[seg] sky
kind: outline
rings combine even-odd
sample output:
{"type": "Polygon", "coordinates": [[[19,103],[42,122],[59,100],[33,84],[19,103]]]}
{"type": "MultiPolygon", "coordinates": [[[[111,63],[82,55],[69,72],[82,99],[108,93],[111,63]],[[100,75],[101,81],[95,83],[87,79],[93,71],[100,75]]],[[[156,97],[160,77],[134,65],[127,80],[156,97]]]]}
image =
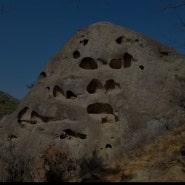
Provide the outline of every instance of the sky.
{"type": "Polygon", "coordinates": [[[0,0],[0,10],[4,11],[0,13],[0,90],[5,92],[20,100],[27,94],[30,89],[26,86],[34,83],[34,82],[44,67],[50,57],[57,52],[70,37],[73,33],[82,28],[96,22],[103,21],[107,21],[133,30],[144,34],[163,43],[171,46],[177,50],[180,54],[185,54],[185,47],[181,47],[185,40],[185,27],[182,26],[178,17],[185,17],[185,8],[171,9],[164,10],[164,8],[171,3],[179,3],[180,0],[0,0]]]}

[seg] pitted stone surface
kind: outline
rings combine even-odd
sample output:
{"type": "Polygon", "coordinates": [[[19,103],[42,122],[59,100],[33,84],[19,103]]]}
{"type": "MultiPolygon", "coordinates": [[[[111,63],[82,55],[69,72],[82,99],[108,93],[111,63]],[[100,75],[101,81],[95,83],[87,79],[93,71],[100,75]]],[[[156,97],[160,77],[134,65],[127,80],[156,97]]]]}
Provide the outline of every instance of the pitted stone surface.
{"type": "Polygon", "coordinates": [[[98,22],[77,31],[71,37],[58,52],[49,59],[36,80],[32,88],[19,105],[16,111],[9,117],[1,123],[4,129],[4,133],[1,137],[6,145],[8,136],[12,135],[16,136],[15,143],[20,150],[27,152],[31,149],[33,155],[37,155],[41,146],[50,143],[55,143],[64,146],[74,155],[77,160],[90,159],[95,153],[105,166],[113,166],[120,165],[121,158],[134,148],[145,144],[152,138],[166,131],[168,127],[174,124],[184,116],[185,105],[185,57],[180,55],[173,49],[163,44],[153,40],[141,34],[117,25],[107,22],[98,22]]]}

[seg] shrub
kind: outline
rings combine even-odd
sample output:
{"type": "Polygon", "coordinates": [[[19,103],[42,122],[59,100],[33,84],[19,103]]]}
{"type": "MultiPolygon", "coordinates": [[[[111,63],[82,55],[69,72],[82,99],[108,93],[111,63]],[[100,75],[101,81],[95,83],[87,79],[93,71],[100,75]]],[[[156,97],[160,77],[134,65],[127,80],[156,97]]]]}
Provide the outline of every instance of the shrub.
{"type": "Polygon", "coordinates": [[[33,161],[33,159],[29,156],[21,155],[17,153],[16,154],[15,146],[14,146],[11,141],[9,146],[5,148],[4,153],[1,153],[1,168],[0,177],[0,181],[5,182],[31,182],[33,178],[31,174],[31,165],[33,161]]]}
{"type": "Polygon", "coordinates": [[[76,161],[71,159],[70,157],[70,153],[69,152],[65,152],[61,147],[58,147],[54,145],[48,145],[42,149],[40,154],[41,164],[41,166],[43,167],[39,168],[44,170],[44,181],[49,182],[63,182],[68,181],[66,182],[78,181],[79,177],[78,175],[76,161]]]}

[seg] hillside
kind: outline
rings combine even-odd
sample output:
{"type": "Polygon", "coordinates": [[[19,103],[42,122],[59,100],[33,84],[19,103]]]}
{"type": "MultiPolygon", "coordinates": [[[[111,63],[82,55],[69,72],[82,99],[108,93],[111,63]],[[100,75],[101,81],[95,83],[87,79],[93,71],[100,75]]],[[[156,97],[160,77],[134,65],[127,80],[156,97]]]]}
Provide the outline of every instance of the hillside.
{"type": "MultiPolygon", "coordinates": [[[[154,182],[185,181],[185,107],[185,67],[184,63],[185,57],[179,54],[172,48],[132,30],[107,22],[98,22],[76,31],[54,55],[50,57],[46,64],[40,72],[33,86],[11,115],[0,121],[0,181],[5,182],[53,182],[57,181],[76,182],[89,182],[93,181],[100,182],[154,182]]],[[[16,106],[10,101],[9,97],[2,96],[1,103],[12,109],[16,106]]],[[[2,107],[3,112],[8,109],[2,107]]]]}
{"type": "Polygon", "coordinates": [[[4,92],[0,91],[0,121],[3,117],[3,116],[11,113],[15,110],[19,102],[19,101],[11,96],[4,92]]]}

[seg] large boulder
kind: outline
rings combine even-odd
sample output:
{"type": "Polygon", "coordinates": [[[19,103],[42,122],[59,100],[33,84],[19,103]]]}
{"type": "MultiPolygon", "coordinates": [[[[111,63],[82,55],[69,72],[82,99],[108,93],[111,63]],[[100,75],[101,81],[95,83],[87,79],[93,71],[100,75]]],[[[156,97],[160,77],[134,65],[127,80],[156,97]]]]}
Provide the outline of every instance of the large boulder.
{"type": "Polygon", "coordinates": [[[1,135],[1,147],[8,146],[10,142],[14,144],[17,152],[34,157],[39,157],[42,147],[52,144],[60,146],[70,153],[80,167],[82,173],[88,172],[98,167],[105,168],[118,168],[124,166],[123,158],[135,150],[144,146],[158,136],[169,130],[185,116],[185,57],[177,53],[174,49],[134,31],[108,22],[99,22],[88,26],[75,32],[59,51],[50,58],[38,76],[33,86],[21,102],[15,112],[5,120],[1,122],[1,126],[4,131],[1,135]]]}

